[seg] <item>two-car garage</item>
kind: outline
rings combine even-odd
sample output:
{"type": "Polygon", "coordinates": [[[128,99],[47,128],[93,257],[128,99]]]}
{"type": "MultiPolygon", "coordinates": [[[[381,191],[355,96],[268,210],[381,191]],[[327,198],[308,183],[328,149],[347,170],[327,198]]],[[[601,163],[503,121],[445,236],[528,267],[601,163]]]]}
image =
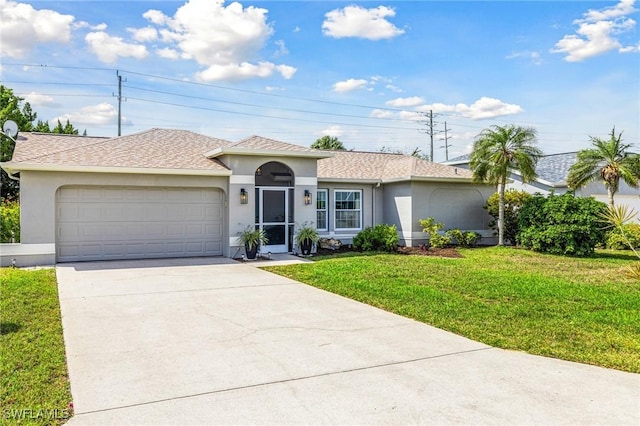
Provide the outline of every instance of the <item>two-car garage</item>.
{"type": "Polygon", "coordinates": [[[156,187],[112,186],[64,186],[58,189],[56,196],[56,252],[58,262],[101,260],[183,257],[222,255],[224,212],[224,196],[220,189],[210,188],[156,187]]]}

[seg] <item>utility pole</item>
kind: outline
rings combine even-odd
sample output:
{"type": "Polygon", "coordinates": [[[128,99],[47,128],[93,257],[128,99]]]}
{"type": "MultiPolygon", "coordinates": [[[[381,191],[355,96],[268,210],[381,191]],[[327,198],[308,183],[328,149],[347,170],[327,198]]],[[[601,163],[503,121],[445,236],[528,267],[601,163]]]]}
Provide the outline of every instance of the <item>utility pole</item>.
{"type": "Polygon", "coordinates": [[[444,140],[444,146],[439,147],[442,148],[446,149],[445,150],[445,158],[447,162],[449,160],[448,155],[448,147],[453,146],[448,144],[448,132],[447,123],[445,120],[444,125],[444,139],[442,138],[440,138],[440,140],[444,140]]]}
{"type": "Polygon", "coordinates": [[[428,133],[430,136],[430,152],[429,159],[432,163],[434,160],[434,128],[437,123],[434,123],[433,118],[434,115],[432,110],[429,110],[429,113],[419,113],[424,116],[425,116],[425,120],[422,120],[421,123],[427,126],[427,129],[420,129],[418,130],[424,133],[428,133]]]}
{"type": "Polygon", "coordinates": [[[118,70],[117,69],[116,73],[118,81],[118,92],[117,96],[114,94],[112,95],[117,97],[118,103],[118,119],[117,117],[118,124],[117,122],[118,130],[118,136],[121,136],[121,128],[122,116],[121,112],[122,104],[122,83],[123,79],[118,70]]]}
{"type": "Polygon", "coordinates": [[[122,77],[117,70],[118,84],[118,136],[121,136],[121,114],[122,94],[122,77]]]}

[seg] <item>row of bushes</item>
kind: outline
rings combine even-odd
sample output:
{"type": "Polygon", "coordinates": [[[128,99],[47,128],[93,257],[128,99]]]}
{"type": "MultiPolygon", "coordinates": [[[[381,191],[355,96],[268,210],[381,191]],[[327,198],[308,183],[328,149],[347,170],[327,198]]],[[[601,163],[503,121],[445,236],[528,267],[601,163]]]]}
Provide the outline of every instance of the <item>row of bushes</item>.
{"type": "MultiPolygon", "coordinates": [[[[356,250],[363,251],[379,251],[392,252],[396,251],[399,240],[396,225],[379,224],[373,227],[367,227],[353,238],[353,245],[356,250]]],[[[480,234],[470,231],[465,232],[458,229],[453,229],[447,230],[442,236],[438,231],[443,228],[444,224],[435,222],[434,218],[420,220],[424,232],[429,234],[429,242],[431,247],[439,248],[451,245],[458,245],[464,247],[471,247],[475,246],[480,238],[480,234]]]]}
{"type": "Polygon", "coordinates": [[[0,211],[0,243],[20,242],[20,210],[19,203],[15,201],[4,201],[1,206],[0,211]]]}
{"type": "MultiPolygon", "coordinates": [[[[607,210],[606,204],[589,197],[576,197],[571,193],[545,196],[538,194],[532,195],[522,191],[510,190],[505,192],[505,212],[504,229],[505,241],[538,251],[564,255],[583,256],[593,253],[596,247],[605,247],[613,249],[630,249],[619,228],[607,231],[607,225],[601,217],[607,210]]],[[[634,247],[640,247],[640,224],[629,224],[624,227],[626,237],[634,247]]],[[[498,193],[489,198],[486,208],[494,220],[490,225],[497,230],[498,204],[498,193]]]]}

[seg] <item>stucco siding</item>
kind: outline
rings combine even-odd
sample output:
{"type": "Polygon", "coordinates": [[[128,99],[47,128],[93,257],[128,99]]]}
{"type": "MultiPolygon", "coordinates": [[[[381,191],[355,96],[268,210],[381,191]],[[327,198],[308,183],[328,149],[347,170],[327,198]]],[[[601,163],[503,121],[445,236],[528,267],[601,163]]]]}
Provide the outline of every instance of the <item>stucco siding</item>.
{"type": "MultiPolygon", "coordinates": [[[[226,207],[227,177],[189,176],[124,174],[82,173],[42,172],[22,171],[21,176],[21,222],[23,226],[21,230],[21,240],[23,244],[45,243],[50,244],[56,244],[56,193],[60,187],[70,185],[93,186],[161,187],[186,188],[217,188],[222,190],[225,195],[225,205],[226,207]]],[[[223,246],[223,254],[228,254],[228,247],[223,246]]],[[[227,215],[225,207],[223,211],[225,224],[227,215]]],[[[225,226],[223,241],[227,234],[225,226]]]]}

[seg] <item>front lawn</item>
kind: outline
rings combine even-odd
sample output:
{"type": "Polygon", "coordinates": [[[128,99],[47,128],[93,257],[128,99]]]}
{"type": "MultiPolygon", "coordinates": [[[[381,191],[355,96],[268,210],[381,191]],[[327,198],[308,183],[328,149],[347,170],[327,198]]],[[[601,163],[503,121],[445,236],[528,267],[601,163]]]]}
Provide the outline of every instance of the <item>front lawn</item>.
{"type": "Polygon", "coordinates": [[[50,425],[63,424],[72,414],[70,407],[71,397],[67,371],[56,280],[54,269],[38,270],[25,270],[2,268],[0,274],[0,402],[2,412],[2,424],[33,424],[50,425]]]}
{"type": "Polygon", "coordinates": [[[638,261],[631,254],[620,251],[601,251],[591,258],[573,258],[541,254],[525,250],[495,247],[461,250],[464,258],[457,259],[389,254],[346,256],[321,258],[314,263],[269,267],[265,269],[320,288],[498,347],[640,373],[640,283],[624,276],[624,267],[638,261]]]}

